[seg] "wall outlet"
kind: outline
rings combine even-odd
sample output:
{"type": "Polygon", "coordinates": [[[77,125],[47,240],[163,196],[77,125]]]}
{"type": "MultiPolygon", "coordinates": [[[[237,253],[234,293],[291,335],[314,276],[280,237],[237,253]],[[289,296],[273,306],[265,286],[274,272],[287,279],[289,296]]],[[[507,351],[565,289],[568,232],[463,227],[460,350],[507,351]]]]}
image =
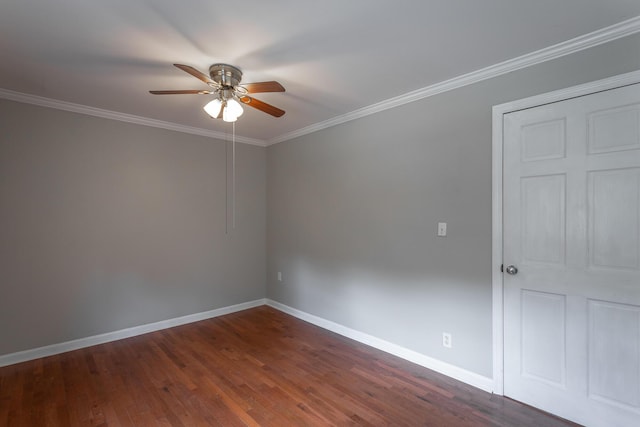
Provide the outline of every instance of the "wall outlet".
{"type": "Polygon", "coordinates": [[[280,282],[282,282],[282,272],[277,272],[277,280],[280,282]]]}
{"type": "Polygon", "coordinates": [[[444,332],[443,331],[442,338],[442,345],[447,348],[452,348],[452,336],[450,333],[444,332]]]}

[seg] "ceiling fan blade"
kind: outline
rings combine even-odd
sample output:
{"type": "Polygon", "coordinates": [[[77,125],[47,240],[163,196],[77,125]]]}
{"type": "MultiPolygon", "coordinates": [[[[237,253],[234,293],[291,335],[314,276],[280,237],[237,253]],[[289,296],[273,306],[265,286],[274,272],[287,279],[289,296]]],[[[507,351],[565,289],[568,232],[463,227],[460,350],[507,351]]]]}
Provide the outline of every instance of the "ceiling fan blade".
{"type": "Polygon", "coordinates": [[[268,81],[264,82],[260,82],[243,84],[240,85],[246,88],[248,93],[253,93],[276,92],[285,92],[285,88],[279,83],[275,81],[268,81]]]}
{"type": "Polygon", "coordinates": [[[247,96],[240,97],[241,102],[252,107],[271,115],[275,117],[280,117],[285,114],[285,111],[278,108],[269,104],[251,97],[247,96]]]}
{"type": "Polygon", "coordinates": [[[152,94],[160,95],[177,94],[199,94],[203,95],[214,94],[215,92],[204,90],[151,90],[153,91],[148,91],[152,94]]]}
{"type": "Polygon", "coordinates": [[[190,66],[181,64],[174,64],[174,66],[188,73],[202,81],[212,87],[219,87],[219,84],[212,80],[209,76],[190,66]]]}

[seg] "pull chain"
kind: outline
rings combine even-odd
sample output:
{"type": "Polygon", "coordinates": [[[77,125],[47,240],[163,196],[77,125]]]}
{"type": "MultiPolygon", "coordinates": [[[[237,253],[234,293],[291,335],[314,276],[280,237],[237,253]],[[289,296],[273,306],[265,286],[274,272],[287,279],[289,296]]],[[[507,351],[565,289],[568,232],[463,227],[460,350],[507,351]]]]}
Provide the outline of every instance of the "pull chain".
{"type": "Polygon", "coordinates": [[[228,224],[229,198],[229,182],[228,148],[227,133],[225,129],[225,161],[225,234],[228,234],[229,230],[228,224]]]}
{"type": "Polygon", "coordinates": [[[232,228],[235,229],[236,225],[236,152],[235,129],[235,121],[232,124],[232,228]]]}

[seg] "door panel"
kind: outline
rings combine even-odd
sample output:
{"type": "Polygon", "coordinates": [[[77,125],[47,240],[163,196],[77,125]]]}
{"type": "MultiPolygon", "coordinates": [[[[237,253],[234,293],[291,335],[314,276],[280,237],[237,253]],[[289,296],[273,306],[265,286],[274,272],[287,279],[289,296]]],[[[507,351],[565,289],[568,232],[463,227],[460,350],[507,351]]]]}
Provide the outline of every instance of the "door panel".
{"type": "Polygon", "coordinates": [[[522,290],[521,324],[522,328],[522,375],[560,387],[564,387],[566,374],[565,369],[565,354],[566,342],[565,337],[566,299],[564,295],[554,294],[529,290],[522,290]]]}
{"type": "Polygon", "coordinates": [[[504,115],[503,216],[504,264],[518,266],[518,274],[504,276],[504,389],[505,395],[589,426],[638,426],[640,418],[640,84],[624,87],[504,115]]]}
{"type": "Polygon", "coordinates": [[[640,104],[616,108],[612,108],[590,113],[588,117],[589,135],[588,150],[589,154],[595,154],[627,150],[635,150],[640,149],[640,104]]]}
{"type": "Polygon", "coordinates": [[[539,262],[557,264],[564,264],[565,252],[565,202],[566,176],[562,174],[545,176],[527,177],[521,179],[522,208],[522,258],[525,263],[539,262]]]}
{"type": "Polygon", "coordinates": [[[527,125],[522,127],[522,161],[526,162],[561,158],[565,158],[566,132],[565,130],[566,124],[563,119],[559,119],[546,122],[527,125]]]}
{"type": "Polygon", "coordinates": [[[590,210],[588,219],[589,223],[590,267],[626,268],[638,269],[640,265],[640,251],[638,235],[640,228],[640,168],[589,172],[588,189],[590,210]]]}
{"type": "Polygon", "coordinates": [[[589,332],[588,336],[589,348],[589,396],[598,399],[613,405],[622,405],[630,409],[640,407],[640,307],[623,304],[590,300],[588,304],[589,316],[589,332]]]}

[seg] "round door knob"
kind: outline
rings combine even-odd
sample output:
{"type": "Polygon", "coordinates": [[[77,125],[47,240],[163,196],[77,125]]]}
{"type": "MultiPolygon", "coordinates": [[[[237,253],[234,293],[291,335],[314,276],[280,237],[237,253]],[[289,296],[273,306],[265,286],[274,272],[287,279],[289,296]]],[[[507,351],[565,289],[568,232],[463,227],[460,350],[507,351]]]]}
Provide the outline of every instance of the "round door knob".
{"type": "Polygon", "coordinates": [[[514,275],[518,273],[518,271],[517,267],[513,265],[510,265],[506,267],[506,273],[511,274],[509,275],[514,275]]]}

